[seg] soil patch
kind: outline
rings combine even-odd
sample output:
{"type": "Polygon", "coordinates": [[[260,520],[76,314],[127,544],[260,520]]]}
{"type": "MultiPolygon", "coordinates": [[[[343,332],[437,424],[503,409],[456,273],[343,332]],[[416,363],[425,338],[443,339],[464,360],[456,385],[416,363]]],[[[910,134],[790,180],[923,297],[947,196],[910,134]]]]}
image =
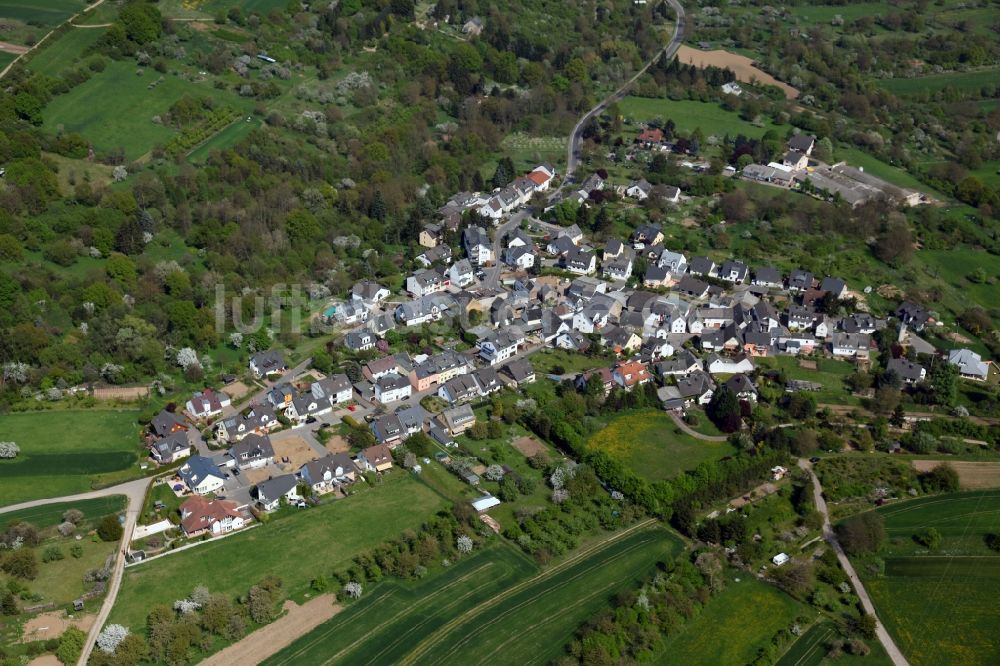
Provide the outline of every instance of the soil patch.
{"type": "Polygon", "coordinates": [[[326,442],[325,447],[330,453],[349,453],[351,449],[349,442],[343,437],[338,435],[334,435],[326,442]]]}
{"type": "Polygon", "coordinates": [[[249,469],[241,472],[247,482],[252,485],[255,485],[267,480],[270,477],[274,475],[273,470],[266,467],[259,469],[249,469]]]}
{"type": "Polygon", "coordinates": [[[30,47],[6,42],[0,42],[0,51],[2,51],[18,55],[26,53],[30,50],[30,47]]]}
{"type": "Polygon", "coordinates": [[[683,45],[678,49],[677,56],[680,62],[695,65],[699,67],[715,66],[721,68],[729,68],[735,75],[738,80],[745,83],[757,83],[773,85],[781,88],[787,99],[796,99],[799,95],[799,91],[793,87],[777,79],[756,67],[750,58],[723,50],[713,50],[705,51],[683,45]]]}
{"type": "Polygon", "coordinates": [[[229,666],[233,664],[257,664],[280,651],[302,636],[311,631],[337,614],[342,607],[333,603],[336,598],[331,594],[326,594],[309,601],[300,606],[291,601],[286,601],[283,607],[286,612],[282,617],[250,634],[236,643],[209,657],[200,663],[204,666],[229,666]]]}
{"type": "Polygon", "coordinates": [[[51,611],[40,614],[29,619],[24,626],[22,642],[40,641],[59,637],[67,629],[72,626],[80,629],[86,633],[92,626],[95,618],[94,614],[79,615],[72,618],[68,617],[64,611],[51,611]]]}
{"type": "Polygon", "coordinates": [[[520,437],[512,442],[512,446],[526,457],[530,458],[539,453],[547,453],[544,445],[534,438],[528,437],[520,437]]]}
{"type": "Polygon", "coordinates": [[[946,463],[953,467],[958,474],[960,482],[960,488],[964,490],[975,490],[1000,488],[1000,463],[994,462],[953,461],[945,460],[915,460],[911,463],[915,469],[920,472],[928,471],[941,464],[946,463]]]}
{"type": "Polygon", "coordinates": [[[231,397],[232,400],[238,400],[250,392],[251,388],[242,382],[238,381],[225,386],[224,392],[231,397]]]}
{"type": "Polygon", "coordinates": [[[28,666],[62,666],[62,663],[55,655],[47,654],[35,658],[28,662],[28,666]]]}
{"type": "Polygon", "coordinates": [[[300,437],[286,437],[279,439],[272,439],[272,443],[275,453],[276,461],[284,462],[286,456],[289,460],[289,465],[294,469],[298,469],[303,465],[317,457],[315,452],[305,440],[300,437]]]}

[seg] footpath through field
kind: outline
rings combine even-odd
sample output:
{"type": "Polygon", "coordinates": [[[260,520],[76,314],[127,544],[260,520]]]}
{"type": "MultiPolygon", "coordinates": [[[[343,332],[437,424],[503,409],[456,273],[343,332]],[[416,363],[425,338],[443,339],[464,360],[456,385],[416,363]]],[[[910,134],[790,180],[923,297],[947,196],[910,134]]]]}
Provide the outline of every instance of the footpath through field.
{"type": "Polygon", "coordinates": [[[834,550],[841,564],[861,601],[865,612],[876,618],[876,633],[878,638],[895,666],[909,666],[909,662],[899,649],[879,618],[869,595],[853,566],[840,544],[830,522],[829,515],[819,479],[815,474],[809,461],[801,457],[798,461],[798,466],[809,473],[813,481],[814,487],[814,499],[816,508],[823,516],[823,532],[824,538],[834,550]]]}

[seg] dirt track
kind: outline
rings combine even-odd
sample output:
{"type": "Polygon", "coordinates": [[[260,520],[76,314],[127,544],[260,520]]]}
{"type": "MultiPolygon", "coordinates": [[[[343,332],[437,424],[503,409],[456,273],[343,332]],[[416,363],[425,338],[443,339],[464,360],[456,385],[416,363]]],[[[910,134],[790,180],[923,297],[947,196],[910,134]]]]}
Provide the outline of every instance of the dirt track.
{"type": "Polygon", "coordinates": [[[331,594],[326,594],[311,600],[300,606],[291,601],[286,601],[284,607],[287,613],[275,621],[255,631],[236,643],[200,662],[204,666],[229,666],[233,664],[256,664],[275,654],[338,613],[342,607],[333,603],[336,598],[331,594]]]}
{"type": "Polygon", "coordinates": [[[0,51],[2,51],[19,55],[28,52],[31,47],[5,42],[0,42],[0,51]]]}
{"type": "Polygon", "coordinates": [[[782,89],[788,99],[796,99],[799,95],[799,91],[793,87],[776,79],[772,76],[754,66],[753,61],[748,57],[721,50],[714,50],[706,51],[683,45],[678,49],[677,56],[681,63],[694,64],[700,67],[712,66],[731,69],[739,81],[746,83],[755,82],[777,86],[782,89]]]}
{"type": "Polygon", "coordinates": [[[958,461],[942,460],[914,460],[912,464],[917,471],[923,472],[928,471],[945,462],[955,469],[958,474],[960,482],[960,488],[964,490],[976,490],[1000,488],[1000,463],[991,462],[958,461]]]}

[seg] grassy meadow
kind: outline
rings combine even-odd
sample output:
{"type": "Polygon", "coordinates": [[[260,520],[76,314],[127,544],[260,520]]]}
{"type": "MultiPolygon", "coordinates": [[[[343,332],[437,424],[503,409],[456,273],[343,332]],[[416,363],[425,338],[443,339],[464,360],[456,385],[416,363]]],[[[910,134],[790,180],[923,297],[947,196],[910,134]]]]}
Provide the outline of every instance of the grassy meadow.
{"type": "Polygon", "coordinates": [[[234,596],[244,593],[249,587],[268,574],[280,575],[288,594],[301,598],[313,577],[343,566],[359,553],[397,536],[445,506],[443,498],[400,470],[372,489],[360,491],[359,495],[308,510],[295,512],[240,534],[207,543],[186,551],[167,555],[127,569],[110,619],[141,631],[149,609],[156,604],[169,604],[198,585],[205,585],[212,591],[234,596]]]}
{"type": "Polygon", "coordinates": [[[32,53],[28,62],[28,67],[31,71],[50,76],[55,76],[65,69],[72,67],[82,59],[87,50],[99,41],[104,34],[105,29],[70,29],[60,35],[51,37],[37,51],[32,53]]]}
{"type": "Polygon", "coordinates": [[[510,664],[547,663],[558,656],[578,625],[598,611],[617,590],[627,589],[650,571],[657,561],[680,552],[682,542],[661,528],[655,527],[620,533],[535,575],[535,566],[506,544],[489,547],[426,581],[412,585],[393,582],[380,585],[365,598],[265,662],[268,666],[286,665],[395,663],[399,664],[510,664]]]}
{"type": "Polygon", "coordinates": [[[15,441],[22,451],[14,460],[0,461],[0,505],[12,504],[39,498],[63,496],[88,491],[97,482],[111,479],[101,478],[128,469],[137,459],[139,450],[137,412],[105,410],[65,410],[9,414],[3,417],[0,432],[4,441],[15,441]]]}
{"type": "Polygon", "coordinates": [[[997,68],[987,68],[966,72],[954,72],[910,78],[898,78],[884,79],[878,82],[881,87],[898,96],[917,95],[925,93],[932,94],[949,88],[953,88],[959,91],[974,91],[986,86],[994,86],[1000,73],[997,68]]]}
{"type": "Polygon", "coordinates": [[[723,591],[713,598],[698,616],[684,624],[662,644],[656,655],[660,661],[681,664],[749,664],[754,660],[760,647],[769,643],[776,633],[792,624],[805,607],[776,588],[741,572],[737,583],[731,574],[723,591]]]}
{"type": "Polygon", "coordinates": [[[604,450],[650,481],[657,481],[671,478],[685,471],[694,469],[700,463],[709,460],[716,460],[735,453],[735,449],[727,442],[711,442],[697,439],[680,431],[669,416],[661,410],[648,409],[619,415],[608,422],[606,426],[592,436],[588,443],[588,447],[604,450]]]}
{"type": "Polygon", "coordinates": [[[117,513],[125,508],[125,497],[120,495],[71,502],[66,502],[50,504],[0,514],[0,526],[16,521],[28,522],[40,529],[54,527],[62,522],[62,516],[68,509],[76,509],[83,512],[87,522],[93,523],[98,518],[111,513],[117,513]]]}
{"type": "Polygon", "coordinates": [[[617,104],[623,117],[634,122],[644,122],[657,118],[673,120],[679,130],[688,132],[700,127],[706,136],[715,135],[721,137],[727,134],[734,136],[741,133],[747,136],[759,138],[769,129],[779,129],[768,121],[759,127],[744,120],[735,112],[725,110],[722,106],[716,103],[627,96],[617,104]]]}
{"type": "Polygon", "coordinates": [[[885,519],[889,543],[881,554],[885,562],[885,575],[864,581],[882,620],[914,666],[1000,664],[1000,645],[995,641],[996,621],[995,601],[1000,591],[1000,557],[984,545],[985,534],[1000,532],[1000,491],[982,491],[933,496],[886,506],[878,510],[885,519]],[[940,547],[931,553],[914,541],[913,535],[927,527],[935,527],[943,535],[940,547]]]}

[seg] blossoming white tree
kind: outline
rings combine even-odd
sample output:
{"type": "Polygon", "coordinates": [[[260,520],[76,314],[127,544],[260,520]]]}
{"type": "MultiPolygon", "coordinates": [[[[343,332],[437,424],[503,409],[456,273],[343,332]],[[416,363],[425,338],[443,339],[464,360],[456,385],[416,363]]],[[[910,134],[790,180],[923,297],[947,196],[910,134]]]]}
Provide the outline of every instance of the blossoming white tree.
{"type": "Polygon", "coordinates": [[[353,599],[358,599],[362,596],[363,590],[361,584],[355,581],[349,581],[343,588],[344,593],[349,597],[353,599]]]}
{"type": "Polygon", "coordinates": [[[98,636],[96,640],[97,647],[104,652],[109,654],[114,653],[118,646],[130,633],[128,628],[119,624],[108,624],[98,636]]]}
{"type": "Polygon", "coordinates": [[[459,536],[456,542],[456,546],[458,551],[463,554],[469,554],[473,549],[473,542],[471,538],[465,535],[461,535],[463,536],[459,536]]]}

